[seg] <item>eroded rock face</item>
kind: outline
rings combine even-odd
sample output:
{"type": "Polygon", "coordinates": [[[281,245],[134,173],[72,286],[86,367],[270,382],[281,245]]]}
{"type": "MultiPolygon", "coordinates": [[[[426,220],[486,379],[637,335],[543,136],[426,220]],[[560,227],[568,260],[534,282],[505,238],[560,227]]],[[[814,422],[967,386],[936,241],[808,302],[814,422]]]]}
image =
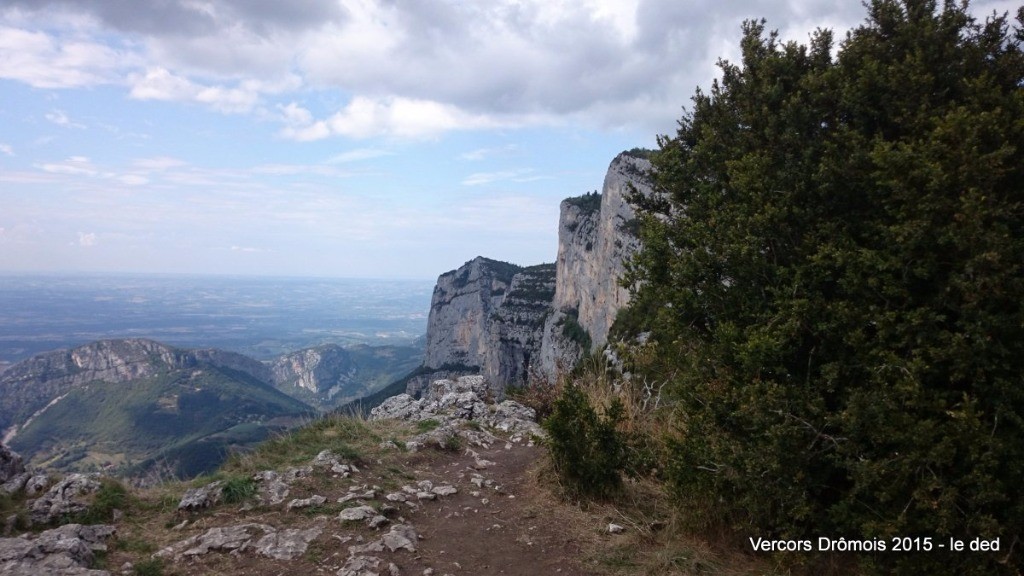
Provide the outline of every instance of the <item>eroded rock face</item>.
{"type": "Polygon", "coordinates": [[[626,198],[634,188],[642,194],[653,193],[649,180],[650,162],[625,152],[613,160],[606,175],[602,193],[567,199],[561,205],[557,262],[525,268],[479,257],[439,277],[432,300],[424,366],[430,373],[410,380],[406,393],[418,397],[430,380],[479,373],[491,384],[494,395],[500,398],[506,385],[523,383],[534,374],[549,377],[570,370],[585,355],[604,344],[617,312],[628,303],[629,292],[619,284],[626,262],[639,248],[635,215],[626,198]]]}
{"type": "Polygon", "coordinates": [[[347,395],[362,389],[363,385],[359,380],[356,368],[349,353],[340,346],[331,344],[297,351],[277,357],[269,365],[274,385],[279,389],[321,407],[328,406],[332,398],[338,394],[347,395]]]}
{"type": "Polygon", "coordinates": [[[257,490],[261,504],[268,505],[276,505],[282,503],[288,496],[290,492],[290,484],[281,475],[274,471],[267,470],[256,473],[253,478],[258,482],[258,488],[257,490]]]}
{"type": "Polygon", "coordinates": [[[180,501],[177,509],[180,511],[196,511],[211,507],[220,501],[223,491],[223,481],[216,481],[201,487],[187,490],[180,501]]]}
{"type": "Polygon", "coordinates": [[[310,543],[322,533],[322,529],[317,527],[306,529],[286,529],[267,534],[258,540],[255,544],[255,552],[262,556],[278,560],[291,560],[305,553],[310,543]]]}
{"type": "Polygon", "coordinates": [[[252,548],[256,554],[269,558],[280,560],[291,560],[306,552],[308,545],[322,533],[322,528],[314,526],[308,529],[287,529],[279,530],[270,525],[259,523],[246,523],[235,525],[212,528],[203,533],[178,542],[158,552],[157,557],[178,559],[207,554],[211,552],[228,552],[245,550],[252,548]]]}
{"type": "Polygon", "coordinates": [[[0,574],[22,576],[36,576],[44,574],[83,575],[97,576],[108,575],[108,571],[88,569],[94,559],[94,552],[107,550],[105,541],[115,534],[115,530],[113,526],[99,525],[84,526],[77,524],[69,524],[54,529],[45,531],[33,538],[0,538],[0,574]]]}
{"type": "Polygon", "coordinates": [[[544,432],[535,421],[536,415],[534,410],[509,399],[497,404],[489,402],[491,388],[482,376],[464,376],[454,380],[437,380],[431,384],[425,397],[417,400],[407,394],[402,394],[389,398],[371,411],[370,420],[393,419],[412,421],[437,420],[437,428],[413,438],[406,443],[406,448],[413,450],[429,445],[435,445],[444,449],[451,445],[449,440],[456,437],[464,439],[471,445],[487,447],[498,439],[487,431],[464,427],[465,422],[475,422],[483,426],[514,433],[511,439],[516,442],[530,441],[533,436],[544,437],[544,432]]]}
{"type": "Polygon", "coordinates": [[[536,351],[540,348],[544,319],[549,311],[555,285],[554,264],[523,267],[479,257],[457,269],[441,275],[435,288],[428,321],[427,342],[424,366],[432,370],[431,375],[411,380],[406,393],[417,396],[429,381],[438,378],[452,378],[476,372],[485,376],[488,382],[495,384],[494,393],[499,395],[507,383],[525,382],[536,351]]]}
{"type": "Polygon", "coordinates": [[[82,512],[87,508],[86,496],[99,490],[101,486],[95,474],[75,474],[68,476],[53,486],[39,498],[33,501],[29,507],[30,521],[35,524],[46,524],[54,522],[61,518],[82,512]]]}
{"type": "Polygon", "coordinates": [[[547,375],[571,368],[581,357],[605,344],[616,315],[629,302],[629,291],[618,283],[625,272],[625,263],[640,248],[635,212],[626,200],[633,189],[646,196],[654,193],[649,178],[651,163],[644,159],[623,152],[613,160],[606,175],[599,204],[585,197],[562,201],[561,208],[555,294],[552,305],[553,314],[547,318],[537,365],[547,375]],[[571,337],[577,331],[566,329],[567,323],[575,322],[589,337],[590,349],[584,350],[580,338],[571,337]]]}

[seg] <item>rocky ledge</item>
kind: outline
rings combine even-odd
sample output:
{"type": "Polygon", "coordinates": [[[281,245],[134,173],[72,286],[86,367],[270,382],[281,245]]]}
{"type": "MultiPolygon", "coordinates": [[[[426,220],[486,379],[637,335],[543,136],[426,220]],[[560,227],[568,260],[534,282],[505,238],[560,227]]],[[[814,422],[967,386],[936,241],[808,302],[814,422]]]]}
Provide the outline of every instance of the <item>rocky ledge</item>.
{"type": "Polygon", "coordinates": [[[417,422],[434,421],[438,427],[406,441],[405,449],[416,450],[427,445],[436,445],[442,448],[452,446],[454,439],[461,438],[473,446],[488,447],[499,439],[495,435],[482,429],[481,425],[510,435],[508,442],[533,444],[533,438],[545,436],[543,430],[536,422],[536,414],[533,409],[512,400],[505,400],[496,404],[486,402],[492,395],[491,388],[482,376],[464,376],[454,380],[437,380],[432,383],[424,397],[418,400],[407,394],[400,394],[389,398],[371,411],[370,420],[393,419],[417,422]]]}

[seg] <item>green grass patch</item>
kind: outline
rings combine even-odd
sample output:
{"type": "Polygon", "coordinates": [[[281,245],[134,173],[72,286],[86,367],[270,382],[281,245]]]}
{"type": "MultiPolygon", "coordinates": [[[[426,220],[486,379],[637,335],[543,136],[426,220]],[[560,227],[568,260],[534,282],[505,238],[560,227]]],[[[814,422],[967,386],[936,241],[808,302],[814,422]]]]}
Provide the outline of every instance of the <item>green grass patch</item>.
{"type": "Polygon", "coordinates": [[[256,494],[257,482],[250,476],[235,475],[225,480],[222,486],[222,500],[228,504],[235,504],[244,502],[253,498],[256,494]]]}
{"type": "Polygon", "coordinates": [[[631,545],[620,545],[610,547],[598,558],[598,562],[603,565],[612,568],[632,568],[638,566],[636,548],[631,545]]]}
{"type": "Polygon", "coordinates": [[[132,503],[133,499],[124,485],[112,478],[101,478],[100,483],[100,488],[95,494],[87,509],[74,517],[72,521],[82,524],[97,524],[113,522],[114,510],[125,511],[132,503]]]}
{"type": "Polygon", "coordinates": [[[415,422],[415,428],[418,433],[424,433],[432,431],[436,429],[440,426],[440,422],[435,419],[427,419],[415,422]]]}
{"type": "Polygon", "coordinates": [[[159,558],[151,558],[149,559],[141,560],[133,565],[132,574],[135,576],[162,576],[164,573],[164,567],[163,560],[159,558]]]}
{"type": "Polygon", "coordinates": [[[117,539],[116,544],[117,549],[127,552],[129,552],[148,555],[154,553],[158,548],[152,543],[143,539],[134,537],[125,537],[117,539]]]}

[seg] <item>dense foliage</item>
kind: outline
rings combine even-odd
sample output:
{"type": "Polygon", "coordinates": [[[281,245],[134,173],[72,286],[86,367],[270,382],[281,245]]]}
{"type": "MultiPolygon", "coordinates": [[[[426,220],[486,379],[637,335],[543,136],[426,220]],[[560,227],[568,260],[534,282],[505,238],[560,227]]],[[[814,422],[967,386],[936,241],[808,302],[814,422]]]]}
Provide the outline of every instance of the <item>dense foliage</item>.
{"type": "Polygon", "coordinates": [[[581,389],[576,384],[568,384],[555,401],[551,415],[542,424],[549,436],[547,442],[555,469],[567,492],[574,496],[605,497],[616,491],[621,483],[620,471],[625,467],[625,443],[616,426],[622,415],[622,405],[616,402],[602,415],[597,412],[581,389]]]}
{"type": "Polygon", "coordinates": [[[960,3],[919,0],[875,0],[867,4],[869,18],[835,49],[829,31],[814,32],[809,46],[780,42],[758,22],[745,24],[740,65],[721,63],[722,77],[707,93],[697,92],[674,137],[663,137],[654,158],[659,196],[635,200],[641,213],[644,248],[631,267],[626,284],[641,286],[633,299],[660,354],[646,369],[672,378],[668,388],[681,410],[668,473],[679,494],[708,505],[735,526],[755,536],[877,538],[920,536],[1001,539],[999,554],[879,554],[862,558],[870,567],[912,573],[1013,573],[1024,549],[1024,499],[1018,485],[1024,474],[1024,117],[1024,33],[999,16],[978,23],[960,3]]]}

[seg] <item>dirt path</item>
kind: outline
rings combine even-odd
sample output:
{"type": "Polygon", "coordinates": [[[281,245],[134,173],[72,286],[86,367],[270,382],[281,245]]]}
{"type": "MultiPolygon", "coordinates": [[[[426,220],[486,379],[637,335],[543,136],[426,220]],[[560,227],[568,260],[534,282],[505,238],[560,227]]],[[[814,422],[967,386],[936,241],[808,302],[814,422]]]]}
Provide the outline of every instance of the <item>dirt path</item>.
{"type": "Polygon", "coordinates": [[[181,554],[183,547],[164,561],[163,575],[243,574],[247,575],[336,574],[341,576],[402,575],[520,575],[556,574],[571,576],[590,574],[579,566],[580,542],[566,526],[559,507],[551,505],[551,494],[537,484],[535,469],[541,464],[543,448],[499,440],[487,448],[473,447],[448,452],[428,448],[415,452],[388,450],[375,460],[363,462],[349,478],[322,468],[293,482],[285,502],[274,506],[220,506],[190,517],[183,527],[181,513],[162,514],[147,520],[145,524],[118,528],[123,542],[107,557],[107,567],[113,573],[131,574],[141,557],[124,544],[143,538],[159,540],[159,546],[176,546],[188,538],[199,538],[213,530],[250,524],[270,526],[279,532],[316,529],[320,532],[301,553],[290,559],[274,560],[256,553],[256,541],[265,533],[255,530],[250,541],[232,549],[215,547],[205,554],[181,554]],[[339,520],[340,511],[366,505],[389,518],[377,528],[368,527],[368,522],[339,520]],[[384,535],[409,526],[415,533],[414,550],[379,546],[384,535]],[[325,505],[302,510],[286,510],[287,501],[316,495],[326,498],[325,505]],[[413,496],[417,490],[454,486],[456,492],[423,499],[413,496]],[[371,490],[374,494],[339,504],[338,500],[354,492],[365,496],[371,490]],[[402,494],[409,500],[399,503],[387,497],[402,494]]]}
{"type": "Polygon", "coordinates": [[[423,538],[419,550],[422,562],[442,574],[504,574],[509,576],[547,574],[585,575],[575,564],[580,549],[551,507],[547,505],[528,471],[536,464],[541,448],[499,444],[487,450],[476,450],[476,456],[468,452],[424,464],[409,462],[417,470],[416,475],[438,482],[448,482],[458,487],[459,493],[411,517],[423,538]],[[473,483],[475,477],[482,487],[473,483]],[[485,461],[492,463],[479,466],[485,461]]]}

